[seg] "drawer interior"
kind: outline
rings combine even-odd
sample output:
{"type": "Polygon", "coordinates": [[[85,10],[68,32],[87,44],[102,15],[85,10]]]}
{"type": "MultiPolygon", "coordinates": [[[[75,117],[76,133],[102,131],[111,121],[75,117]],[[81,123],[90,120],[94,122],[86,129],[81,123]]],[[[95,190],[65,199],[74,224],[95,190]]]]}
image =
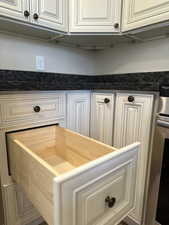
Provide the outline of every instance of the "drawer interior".
{"type": "Polygon", "coordinates": [[[105,155],[112,152],[112,149],[105,145],[101,145],[96,141],[86,137],[82,136],[67,129],[62,128],[58,126],[50,126],[48,127],[38,128],[30,130],[24,131],[8,134],[8,138],[11,139],[19,145],[22,145],[23,149],[31,152],[44,161],[56,172],[56,175],[62,174],[82,165],[105,155]]]}

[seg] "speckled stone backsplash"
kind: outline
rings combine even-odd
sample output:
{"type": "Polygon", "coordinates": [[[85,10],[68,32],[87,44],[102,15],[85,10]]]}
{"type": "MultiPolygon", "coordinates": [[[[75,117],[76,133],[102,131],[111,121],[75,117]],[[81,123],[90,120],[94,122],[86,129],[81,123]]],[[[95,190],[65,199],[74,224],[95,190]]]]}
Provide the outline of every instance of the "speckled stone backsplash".
{"type": "Polygon", "coordinates": [[[63,90],[84,89],[88,89],[88,85],[90,90],[91,88],[89,84],[90,82],[88,78],[88,76],[72,75],[60,74],[51,73],[37,72],[21,71],[1,70],[0,71],[0,89],[1,91],[24,90],[63,90]]]}
{"type": "Polygon", "coordinates": [[[33,90],[81,90],[104,89],[126,90],[149,91],[159,91],[160,86],[166,84],[164,85],[169,85],[169,71],[163,72],[138,73],[132,74],[103,75],[99,76],[74,75],[53,73],[38,72],[20,71],[4,70],[0,70],[0,91],[17,91],[22,90],[20,91],[33,90]]]}

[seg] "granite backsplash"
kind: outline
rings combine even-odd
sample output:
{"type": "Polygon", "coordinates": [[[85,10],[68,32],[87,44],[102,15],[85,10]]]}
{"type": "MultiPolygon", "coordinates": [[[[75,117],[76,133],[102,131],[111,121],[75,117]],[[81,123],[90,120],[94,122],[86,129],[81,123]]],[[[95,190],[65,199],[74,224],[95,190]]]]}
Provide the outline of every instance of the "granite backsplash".
{"type": "Polygon", "coordinates": [[[105,89],[125,90],[148,91],[159,91],[161,85],[169,85],[169,71],[163,72],[138,73],[126,74],[109,75],[93,76],[66,74],[51,73],[41,72],[17,71],[11,70],[0,70],[0,91],[15,91],[38,90],[82,90],[105,89]]]}

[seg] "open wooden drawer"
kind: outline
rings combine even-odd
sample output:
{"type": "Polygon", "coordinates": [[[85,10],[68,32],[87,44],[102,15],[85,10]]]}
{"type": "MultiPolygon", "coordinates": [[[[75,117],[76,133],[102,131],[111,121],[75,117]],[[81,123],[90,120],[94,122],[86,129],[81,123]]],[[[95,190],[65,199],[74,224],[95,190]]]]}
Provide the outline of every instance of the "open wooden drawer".
{"type": "Polygon", "coordinates": [[[133,207],[134,202],[137,162],[137,155],[139,147],[139,142],[121,149],[116,149],[58,126],[51,126],[7,134],[7,138],[11,173],[14,180],[17,184],[21,185],[30,200],[39,211],[49,225],[110,225],[117,224],[126,217],[133,207]]]}

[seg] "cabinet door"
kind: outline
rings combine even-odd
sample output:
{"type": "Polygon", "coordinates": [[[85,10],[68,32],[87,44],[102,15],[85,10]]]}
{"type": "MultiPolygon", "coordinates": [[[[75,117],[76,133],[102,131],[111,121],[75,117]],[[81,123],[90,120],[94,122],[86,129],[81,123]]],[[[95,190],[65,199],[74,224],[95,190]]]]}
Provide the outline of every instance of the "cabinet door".
{"type": "Polygon", "coordinates": [[[4,214],[3,207],[2,198],[2,194],[1,181],[0,182],[0,224],[4,224],[4,214]]]}
{"type": "Polygon", "coordinates": [[[34,221],[38,219],[40,219],[40,215],[28,199],[26,195],[20,187],[21,186],[16,186],[16,193],[17,207],[17,211],[20,223],[23,225],[25,225],[34,221]]]}
{"type": "Polygon", "coordinates": [[[29,13],[29,0],[0,0],[0,16],[3,16],[12,18],[20,20],[25,20],[23,21],[29,20],[29,17],[25,17],[24,15],[24,11],[27,10],[29,13]]]}
{"type": "Polygon", "coordinates": [[[65,31],[67,30],[67,0],[31,0],[31,6],[32,18],[32,22],[39,25],[44,26],[48,28],[51,28],[56,30],[65,31]]]}
{"type": "Polygon", "coordinates": [[[92,95],[91,110],[91,137],[102,142],[106,144],[112,145],[112,141],[113,137],[112,138],[113,126],[113,121],[114,101],[114,95],[112,94],[105,94],[99,93],[95,93],[92,95]]]}
{"type": "Polygon", "coordinates": [[[89,129],[90,111],[90,92],[69,92],[67,98],[67,128],[86,136],[89,136],[89,129]]]}
{"type": "Polygon", "coordinates": [[[114,140],[114,146],[119,148],[127,145],[137,141],[141,142],[141,146],[139,154],[139,158],[137,176],[136,192],[135,205],[134,209],[131,213],[131,218],[134,219],[137,223],[141,224],[143,207],[144,195],[146,176],[147,171],[146,171],[148,156],[149,149],[150,133],[152,117],[153,99],[153,95],[143,95],[117,94],[115,109],[115,117],[114,140]]]}
{"type": "Polygon", "coordinates": [[[123,28],[122,26],[123,31],[125,31],[145,26],[164,21],[169,19],[169,0],[124,0],[123,9],[123,28]]]}
{"type": "Polygon", "coordinates": [[[103,1],[97,0],[70,0],[70,9],[69,7],[70,13],[70,32],[119,32],[120,28],[120,24],[121,4],[121,0],[101,0],[103,1]]]}

